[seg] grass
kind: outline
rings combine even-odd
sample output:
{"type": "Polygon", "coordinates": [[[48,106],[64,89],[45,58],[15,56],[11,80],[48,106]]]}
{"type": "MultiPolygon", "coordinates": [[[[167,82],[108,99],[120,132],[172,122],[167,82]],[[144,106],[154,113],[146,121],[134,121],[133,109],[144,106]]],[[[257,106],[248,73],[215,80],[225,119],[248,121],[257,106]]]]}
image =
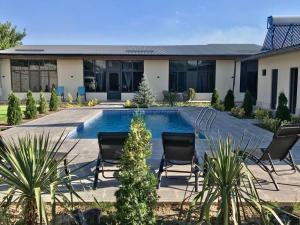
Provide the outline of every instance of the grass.
{"type": "MultiPolygon", "coordinates": [[[[0,105],[0,123],[5,123],[6,125],[7,121],[7,111],[8,105],[0,105]]],[[[25,110],[25,105],[21,105],[21,109],[23,113],[25,110]]]]}

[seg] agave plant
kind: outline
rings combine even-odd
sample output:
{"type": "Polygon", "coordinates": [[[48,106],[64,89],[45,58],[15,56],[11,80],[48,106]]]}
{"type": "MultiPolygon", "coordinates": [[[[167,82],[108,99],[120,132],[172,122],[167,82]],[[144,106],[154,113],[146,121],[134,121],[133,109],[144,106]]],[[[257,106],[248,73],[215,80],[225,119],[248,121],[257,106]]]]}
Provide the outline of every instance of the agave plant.
{"type": "MultiPolygon", "coordinates": [[[[51,194],[52,212],[55,215],[55,202],[63,200],[64,202],[68,202],[68,198],[64,194],[59,187],[62,185],[68,184],[70,176],[58,174],[58,166],[65,162],[65,166],[67,166],[66,159],[70,152],[73,150],[77,143],[70,148],[66,153],[58,153],[65,140],[66,136],[63,132],[57,141],[52,141],[49,134],[36,135],[32,136],[28,134],[24,137],[20,137],[17,141],[12,140],[5,142],[1,139],[0,150],[0,179],[1,183],[8,185],[9,189],[6,195],[3,199],[1,206],[5,209],[12,204],[22,208],[24,223],[27,225],[33,225],[44,222],[45,224],[49,224],[45,207],[44,194],[51,194]]],[[[75,195],[79,197],[72,189],[70,189],[75,195]]]]}
{"type": "Polygon", "coordinates": [[[211,224],[213,216],[216,219],[215,224],[222,224],[227,225],[232,224],[237,225],[249,220],[251,217],[255,217],[259,220],[259,224],[274,224],[270,222],[270,218],[275,218],[279,224],[283,224],[282,222],[275,212],[272,205],[260,199],[255,183],[255,179],[250,171],[245,164],[244,150],[241,143],[234,145],[234,144],[231,138],[222,139],[221,137],[214,141],[209,140],[210,151],[205,164],[205,173],[203,181],[203,189],[195,197],[192,203],[191,211],[189,213],[187,220],[188,224],[191,220],[192,213],[197,212],[199,216],[198,218],[200,223],[211,224]],[[213,208],[216,212],[212,215],[213,208]]]}

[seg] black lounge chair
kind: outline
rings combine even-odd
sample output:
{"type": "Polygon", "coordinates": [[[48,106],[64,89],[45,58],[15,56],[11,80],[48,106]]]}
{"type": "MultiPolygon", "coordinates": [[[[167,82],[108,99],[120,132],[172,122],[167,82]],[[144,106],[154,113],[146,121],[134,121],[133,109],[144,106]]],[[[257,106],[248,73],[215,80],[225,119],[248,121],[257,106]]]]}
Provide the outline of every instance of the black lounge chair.
{"type": "Polygon", "coordinates": [[[280,127],[276,133],[275,133],[271,142],[267,148],[258,149],[259,151],[250,152],[246,152],[246,154],[242,153],[247,159],[249,159],[255,163],[268,173],[273,182],[275,186],[277,191],[279,191],[279,188],[272,174],[273,172],[278,175],[274,165],[273,160],[283,161],[292,167],[292,170],[298,170],[300,173],[300,170],[295,163],[292,155],[291,150],[298,140],[300,133],[300,125],[285,125],[280,127]],[[270,164],[271,169],[267,168],[266,162],[270,164]]]}
{"type": "Polygon", "coordinates": [[[194,173],[195,177],[195,190],[198,191],[198,179],[199,173],[198,160],[195,153],[195,133],[180,133],[162,132],[162,138],[164,153],[162,157],[158,173],[158,183],[157,188],[161,187],[160,186],[162,172],[166,172],[166,178],[167,176],[167,172],[173,172],[190,173],[186,171],[168,170],[169,167],[173,165],[191,165],[191,173],[194,173]]]}
{"type": "Polygon", "coordinates": [[[93,189],[97,188],[98,179],[98,175],[101,171],[103,177],[106,178],[113,178],[111,177],[107,177],[104,172],[113,171],[117,171],[119,170],[114,170],[104,169],[104,163],[112,164],[116,165],[118,164],[120,159],[123,146],[128,136],[128,132],[99,132],[98,135],[99,152],[96,165],[94,181],[93,189]],[[101,170],[100,168],[101,165],[101,170]]]}

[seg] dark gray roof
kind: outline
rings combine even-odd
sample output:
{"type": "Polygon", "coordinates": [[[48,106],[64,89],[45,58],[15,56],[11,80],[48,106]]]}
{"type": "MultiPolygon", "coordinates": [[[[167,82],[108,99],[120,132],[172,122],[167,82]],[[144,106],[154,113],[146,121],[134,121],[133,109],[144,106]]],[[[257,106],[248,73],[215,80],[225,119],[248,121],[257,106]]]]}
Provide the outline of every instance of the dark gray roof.
{"type": "Polygon", "coordinates": [[[250,56],[246,58],[243,59],[245,60],[251,60],[258,59],[262,58],[269,57],[282,54],[289,53],[297,51],[300,51],[300,44],[297,44],[299,45],[284,47],[285,48],[276,49],[268,51],[261,51],[260,53],[250,56]]]}
{"type": "Polygon", "coordinates": [[[133,55],[138,56],[138,55],[161,56],[224,56],[246,56],[255,54],[259,52],[261,48],[261,46],[253,44],[209,44],[207,45],[172,45],[160,46],[116,45],[25,45],[0,51],[0,55],[70,55],[133,55]]]}

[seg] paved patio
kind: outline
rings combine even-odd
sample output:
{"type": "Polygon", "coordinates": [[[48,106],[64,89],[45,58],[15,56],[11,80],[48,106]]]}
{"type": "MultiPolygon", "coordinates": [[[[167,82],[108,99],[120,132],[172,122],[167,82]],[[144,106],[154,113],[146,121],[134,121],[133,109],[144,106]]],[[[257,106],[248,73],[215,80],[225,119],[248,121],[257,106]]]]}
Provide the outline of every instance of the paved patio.
{"type": "MultiPolygon", "coordinates": [[[[76,127],[106,108],[118,108],[121,106],[117,104],[115,105],[101,105],[91,108],[82,108],[66,109],[2,132],[1,135],[5,138],[15,137],[18,135],[25,135],[27,132],[31,134],[37,133],[48,132],[56,139],[63,131],[69,132],[75,129],[76,127]]],[[[255,120],[241,120],[233,117],[224,112],[218,112],[216,119],[210,131],[204,133],[209,137],[216,137],[219,135],[225,137],[230,134],[235,140],[239,140],[243,136],[245,141],[250,140],[251,146],[258,146],[264,147],[268,145],[272,138],[272,133],[269,132],[254,125],[255,120]]],[[[294,173],[290,171],[288,166],[278,163],[277,167],[281,176],[275,176],[281,190],[276,192],[275,189],[266,173],[254,165],[250,165],[250,169],[261,181],[259,188],[260,195],[264,200],[283,202],[292,202],[299,201],[300,197],[300,173],[294,173]]],[[[100,176],[98,189],[94,191],[91,189],[93,181],[93,170],[95,166],[95,161],[77,173],[78,177],[85,177],[81,181],[74,184],[80,195],[87,201],[93,201],[94,197],[101,201],[115,201],[114,193],[118,188],[118,182],[114,179],[105,179],[100,176]]],[[[188,182],[182,174],[170,173],[171,177],[181,179],[168,179],[163,176],[161,187],[158,192],[161,202],[182,202],[186,191],[188,195],[192,189],[194,180],[192,177],[188,182]]],[[[88,140],[80,140],[70,157],[77,156],[72,163],[73,168],[95,160],[98,153],[98,146],[96,138],[88,140]]],[[[153,148],[153,153],[149,162],[153,170],[157,171],[162,154],[162,145],[159,139],[152,140],[153,148]]],[[[199,112],[199,108],[191,107],[178,108],[184,117],[192,123],[199,112]]],[[[198,155],[203,156],[205,150],[207,150],[207,144],[205,140],[198,139],[196,145],[198,155]]],[[[293,150],[294,157],[297,164],[300,165],[300,144],[298,143],[293,150]]],[[[61,151],[66,151],[78,140],[68,139],[63,147],[61,151]]],[[[1,191],[5,191],[5,187],[2,187],[1,191]]],[[[201,188],[201,179],[199,188],[201,188]]]]}

